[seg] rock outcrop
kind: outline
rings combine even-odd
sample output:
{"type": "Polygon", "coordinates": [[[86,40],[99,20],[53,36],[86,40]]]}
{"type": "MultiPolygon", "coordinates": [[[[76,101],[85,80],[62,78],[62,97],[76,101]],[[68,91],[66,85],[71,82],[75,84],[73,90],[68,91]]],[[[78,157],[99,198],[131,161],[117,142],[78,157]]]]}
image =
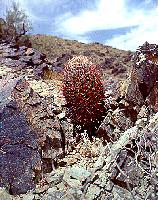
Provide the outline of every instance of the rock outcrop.
{"type": "Polygon", "coordinates": [[[43,72],[44,71],[42,71],[44,67],[49,67],[51,66],[51,62],[47,60],[45,55],[36,50],[32,48],[28,48],[25,46],[20,46],[18,49],[15,44],[9,43],[9,44],[4,42],[0,44],[0,55],[1,71],[3,71],[2,67],[8,67],[12,69],[12,73],[15,73],[16,76],[20,76],[18,75],[25,76],[29,76],[27,77],[31,78],[31,76],[37,79],[42,76],[43,72]]]}
{"type": "Polygon", "coordinates": [[[134,62],[130,78],[130,83],[128,87],[126,95],[126,99],[132,104],[141,106],[145,103],[149,106],[156,112],[158,111],[158,60],[158,46],[153,44],[150,44],[146,42],[145,44],[138,48],[136,52],[133,57],[133,62],[134,62]]]}
{"type": "Polygon", "coordinates": [[[59,89],[56,88],[54,80],[45,79],[50,77],[44,77],[44,67],[50,68],[47,60],[43,54],[31,48],[21,47],[18,49],[14,48],[11,44],[6,44],[2,43],[0,47],[1,52],[0,57],[0,67],[1,65],[0,74],[1,78],[0,87],[0,138],[1,155],[0,174],[1,186],[5,186],[11,194],[18,194],[25,193],[29,190],[35,187],[35,183],[39,182],[43,173],[52,171],[56,165],[56,161],[59,157],[63,157],[67,148],[65,147],[69,141],[67,138],[72,137],[70,127],[64,117],[64,111],[62,107],[63,101],[59,89]]]}

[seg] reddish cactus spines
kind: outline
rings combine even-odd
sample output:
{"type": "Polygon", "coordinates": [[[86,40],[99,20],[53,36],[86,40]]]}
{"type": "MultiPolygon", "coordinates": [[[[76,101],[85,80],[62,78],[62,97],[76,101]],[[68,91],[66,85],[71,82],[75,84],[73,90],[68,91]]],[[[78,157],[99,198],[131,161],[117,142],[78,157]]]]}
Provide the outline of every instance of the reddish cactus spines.
{"type": "Polygon", "coordinates": [[[83,128],[87,130],[90,136],[94,132],[95,128],[96,127],[97,127],[103,116],[105,111],[104,102],[104,88],[102,82],[102,76],[101,72],[98,67],[91,62],[87,57],[83,56],[77,56],[70,59],[64,69],[64,76],[63,93],[65,97],[67,104],[68,109],[69,107],[69,115],[72,120],[73,124],[79,125],[83,128]]]}

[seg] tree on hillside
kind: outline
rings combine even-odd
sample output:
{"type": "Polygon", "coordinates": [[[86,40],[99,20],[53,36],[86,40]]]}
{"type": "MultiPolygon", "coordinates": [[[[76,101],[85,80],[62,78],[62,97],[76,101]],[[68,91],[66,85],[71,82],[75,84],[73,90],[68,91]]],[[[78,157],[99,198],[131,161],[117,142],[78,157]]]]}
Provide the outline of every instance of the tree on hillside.
{"type": "Polygon", "coordinates": [[[3,38],[3,35],[5,35],[5,29],[6,23],[4,19],[2,18],[0,18],[0,38],[3,38]]]}
{"type": "Polygon", "coordinates": [[[0,32],[6,32],[5,33],[5,35],[2,33],[3,35],[2,39],[6,39],[10,41],[11,41],[15,40],[13,41],[17,42],[21,36],[26,34],[30,29],[31,31],[31,24],[24,10],[22,10],[19,6],[19,4],[14,1],[13,1],[11,5],[6,11],[5,18],[4,17],[5,25],[2,26],[1,21],[0,23],[0,27],[4,30],[0,32]]]}
{"type": "Polygon", "coordinates": [[[4,1],[0,0],[0,40],[2,37],[5,33],[4,34],[5,30],[4,32],[4,26],[5,28],[6,23],[4,19],[4,17],[2,17],[4,13],[4,9],[5,5],[4,7],[4,1]]]}
{"type": "Polygon", "coordinates": [[[29,21],[28,17],[24,11],[25,10],[20,9],[19,4],[13,1],[11,6],[6,12],[6,16],[5,20],[7,25],[8,35],[11,34],[11,37],[15,39],[16,40],[22,35],[23,35],[31,29],[30,21],[29,21]]]}

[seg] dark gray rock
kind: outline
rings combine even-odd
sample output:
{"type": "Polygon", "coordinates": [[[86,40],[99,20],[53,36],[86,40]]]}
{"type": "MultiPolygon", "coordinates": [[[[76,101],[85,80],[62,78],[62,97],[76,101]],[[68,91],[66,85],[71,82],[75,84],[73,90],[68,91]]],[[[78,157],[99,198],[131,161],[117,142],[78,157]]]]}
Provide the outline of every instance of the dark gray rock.
{"type": "Polygon", "coordinates": [[[27,75],[27,73],[26,69],[33,69],[36,75],[36,79],[37,78],[41,77],[42,73],[41,72],[44,66],[46,66],[47,63],[48,65],[48,60],[46,59],[46,55],[45,55],[41,53],[37,50],[32,48],[28,48],[23,46],[17,48],[16,46],[9,44],[7,44],[3,43],[5,44],[0,44],[0,62],[1,64],[11,68],[15,71],[19,71],[24,74],[27,75]]]}
{"type": "Polygon", "coordinates": [[[158,101],[157,97],[158,91],[158,83],[157,85],[158,79],[158,46],[155,44],[149,44],[147,41],[146,43],[139,47],[135,53],[133,57],[134,62],[130,78],[131,82],[130,82],[126,96],[127,100],[135,105],[136,105],[142,106],[147,98],[148,102],[147,100],[148,105],[152,105],[153,108],[156,112],[158,109],[158,101]]]}
{"type": "Polygon", "coordinates": [[[65,63],[70,59],[72,58],[72,55],[66,53],[64,54],[63,54],[55,59],[53,63],[53,70],[57,72],[62,72],[64,66],[63,63],[65,63]]]}
{"type": "Polygon", "coordinates": [[[0,121],[1,125],[0,130],[0,187],[5,186],[9,190],[10,194],[18,194],[25,193],[29,190],[35,187],[34,180],[36,176],[41,170],[41,160],[40,155],[38,149],[36,134],[29,125],[26,120],[24,115],[20,112],[16,106],[16,101],[11,101],[4,109],[0,116],[0,121]]]}

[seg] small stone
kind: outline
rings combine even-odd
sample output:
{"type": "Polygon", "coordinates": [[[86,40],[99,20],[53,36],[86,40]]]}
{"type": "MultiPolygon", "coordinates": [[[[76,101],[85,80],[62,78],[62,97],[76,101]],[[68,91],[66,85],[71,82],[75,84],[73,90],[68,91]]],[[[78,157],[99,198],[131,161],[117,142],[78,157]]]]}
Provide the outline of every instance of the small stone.
{"type": "Polygon", "coordinates": [[[88,188],[87,192],[85,196],[85,200],[89,200],[96,199],[100,194],[101,190],[98,186],[94,185],[92,185],[88,188]]]}
{"type": "Polygon", "coordinates": [[[114,185],[112,181],[109,180],[106,184],[106,188],[105,189],[110,192],[112,189],[114,185]]]}
{"type": "Polygon", "coordinates": [[[94,168],[100,168],[102,165],[103,167],[103,165],[105,158],[104,159],[103,155],[99,156],[99,157],[95,163],[94,166],[94,168]]]}
{"type": "Polygon", "coordinates": [[[47,177],[46,179],[48,183],[52,183],[54,185],[59,183],[63,181],[62,180],[64,175],[64,173],[59,171],[56,171],[54,172],[47,177]]]}
{"type": "Polygon", "coordinates": [[[135,124],[142,128],[144,128],[146,124],[147,120],[148,122],[147,118],[141,118],[143,119],[138,119],[135,124]]]}
{"type": "Polygon", "coordinates": [[[63,191],[65,188],[65,184],[62,182],[57,185],[56,186],[58,189],[63,191]]]}
{"type": "Polygon", "coordinates": [[[31,56],[35,53],[33,49],[32,48],[28,48],[26,52],[24,53],[28,56],[31,56]]]}
{"type": "Polygon", "coordinates": [[[48,191],[49,186],[47,185],[42,186],[44,187],[39,187],[37,186],[36,190],[35,188],[35,194],[37,194],[45,192],[47,189],[48,191]]]}
{"type": "Polygon", "coordinates": [[[12,200],[11,194],[10,196],[9,194],[4,188],[0,188],[0,199],[3,200],[12,200]]]}
{"type": "Polygon", "coordinates": [[[65,112],[63,112],[57,115],[59,119],[61,119],[65,118],[65,112]]]}
{"type": "Polygon", "coordinates": [[[23,195],[22,198],[24,200],[31,200],[35,199],[35,195],[30,193],[23,195]]]}
{"type": "Polygon", "coordinates": [[[73,188],[80,188],[82,184],[81,183],[79,180],[71,179],[67,179],[65,180],[68,185],[73,188]]]}
{"type": "Polygon", "coordinates": [[[143,105],[140,110],[137,116],[137,119],[146,118],[148,117],[149,113],[146,106],[144,105],[143,105]]]}
{"type": "Polygon", "coordinates": [[[99,182],[99,186],[102,187],[106,187],[104,188],[108,187],[108,178],[106,172],[105,173],[104,171],[100,173],[99,176],[99,180],[98,178],[99,182]]]}
{"type": "MultiPolygon", "coordinates": [[[[129,191],[122,188],[118,186],[115,186],[112,191],[113,196],[113,200],[122,200],[120,199],[124,200],[123,199],[129,200],[133,199],[131,193],[129,191]]],[[[139,198],[138,200],[140,200],[139,198]]]]}
{"type": "Polygon", "coordinates": [[[42,200],[59,200],[63,199],[64,200],[65,192],[61,191],[54,191],[53,193],[44,195],[42,198],[42,200]]]}
{"type": "Polygon", "coordinates": [[[48,189],[47,193],[50,194],[55,192],[56,190],[57,192],[57,187],[52,187],[48,189]]]}
{"type": "Polygon", "coordinates": [[[70,168],[69,168],[67,172],[69,175],[71,177],[80,181],[81,182],[85,180],[85,179],[91,175],[91,173],[89,171],[82,167],[74,166],[70,168]]]}
{"type": "Polygon", "coordinates": [[[74,188],[70,188],[72,189],[68,190],[68,193],[72,195],[74,198],[75,199],[79,199],[77,200],[81,199],[82,193],[83,195],[82,191],[77,188],[78,189],[74,188]]]}

